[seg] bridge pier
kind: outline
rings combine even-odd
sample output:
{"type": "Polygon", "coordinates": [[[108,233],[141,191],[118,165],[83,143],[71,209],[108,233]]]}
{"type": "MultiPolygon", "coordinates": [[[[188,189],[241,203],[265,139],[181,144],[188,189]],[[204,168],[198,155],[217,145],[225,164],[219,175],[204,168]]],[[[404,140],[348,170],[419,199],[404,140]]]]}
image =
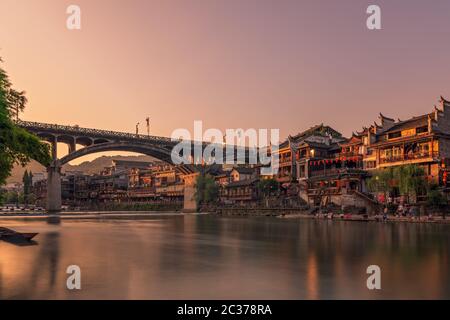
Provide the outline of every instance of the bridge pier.
{"type": "Polygon", "coordinates": [[[52,165],[47,168],[47,175],[48,173],[47,182],[47,209],[48,213],[59,213],[61,210],[61,166],[60,166],[54,162],[52,165]]]}
{"type": "Polygon", "coordinates": [[[184,176],[184,203],[183,212],[197,212],[197,204],[195,198],[195,185],[197,178],[199,175],[199,173],[191,173],[193,174],[188,174],[184,176]]]}

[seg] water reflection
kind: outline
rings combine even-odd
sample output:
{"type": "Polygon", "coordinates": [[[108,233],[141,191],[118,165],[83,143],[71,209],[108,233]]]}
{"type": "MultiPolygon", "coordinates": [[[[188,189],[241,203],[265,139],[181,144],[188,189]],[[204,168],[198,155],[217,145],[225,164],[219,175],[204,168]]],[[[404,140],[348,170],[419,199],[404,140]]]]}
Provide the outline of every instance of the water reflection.
{"type": "Polygon", "coordinates": [[[83,219],[62,220],[60,225],[48,224],[44,221],[0,220],[3,226],[23,231],[39,232],[38,246],[22,247],[0,242],[0,298],[61,299],[204,299],[335,299],[422,298],[429,299],[450,298],[449,264],[450,226],[425,224],[390,224],[262,218],[222,218],[205,215],[157,215],[144,219],[121,218],[83,219]],[[380,265],[382,272],[382,291],[369,291],[366,287],[366,267],[372,264],[380,265]],[[74,292],[66,289],[66,268],[73,264],[80,266],[82,273],[82,290],[74,292]]]}

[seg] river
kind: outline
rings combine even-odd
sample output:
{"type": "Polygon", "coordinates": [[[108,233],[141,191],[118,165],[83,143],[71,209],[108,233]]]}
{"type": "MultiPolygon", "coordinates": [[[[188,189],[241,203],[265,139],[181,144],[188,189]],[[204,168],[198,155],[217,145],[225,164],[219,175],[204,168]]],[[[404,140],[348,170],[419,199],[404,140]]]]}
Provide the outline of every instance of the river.
{"type": "Polygon", "coordinates": [[[105,215],[61,219],[60,224],[50,224],[43,218],[0,218],[0,226],[24,232],[39,232],[33,245],[22,246],[0,240],[0,299],[450,299],[450,225],[399,223],[358,222],[296,219],[282,219],[270,217],[220,217],[212,215],[150,214],[117,216],[105,215]],[[81,268],[81,290],[68,290],[66,286],[67,275],[66,270],[72,264],[81,268]],[[381,290],[368,290],[366,284],[368,276],[366,270],[369,265],[378,265],[381,270],[381,290]]]}

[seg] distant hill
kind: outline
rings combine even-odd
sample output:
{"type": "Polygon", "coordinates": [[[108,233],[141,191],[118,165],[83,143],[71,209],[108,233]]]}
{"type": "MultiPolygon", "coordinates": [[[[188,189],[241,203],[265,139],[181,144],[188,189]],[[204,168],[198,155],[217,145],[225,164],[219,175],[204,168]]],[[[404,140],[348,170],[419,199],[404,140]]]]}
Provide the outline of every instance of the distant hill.
{"type": "MultiPolygon", "coordinates": [[[[73,165],[67,164],[63,166],[63,171],[81,171],[86,174],[92,174],[100,172],[103,168],[111,165],[113,160],[143,161],[154,161],[155,159],[149,156],[139,155],[141,156],[102,156],[91,161],[86,161],[81,163],[77,165],[73,165]]],[[[12,171],[12,175],[8,178],[7,183],[22,182],[22,179],[25,169],[34,173],[39,172],[45,172],[46,170],[44,167],[35,161],[31,161],[26,167],[15,166],[12,171]]]]}
{"type": "Polygon", "coordinates": [[[75,165],[66,164],[63,168],[64,171],[81,171],[86,174],[90,174],[99,173],[104,167],[111,166],[113,160],[117,160],[140,161],[155,161],[155,159],[149,156],[139,155],[141,156],[102,156],[91,161],[86,161],[79,164],[75,165]]]}
{"type": "Polygon", "coordinates": [[[45,172],[46,170],[44,167],[35,161],[31,161],[26,167],[23,167],[19,165],[13,168],[11,176],[7,179],[7,183],[11,183],[22,182],[23,175],[25,170],[31,170],[31,172],[45,172]]]}

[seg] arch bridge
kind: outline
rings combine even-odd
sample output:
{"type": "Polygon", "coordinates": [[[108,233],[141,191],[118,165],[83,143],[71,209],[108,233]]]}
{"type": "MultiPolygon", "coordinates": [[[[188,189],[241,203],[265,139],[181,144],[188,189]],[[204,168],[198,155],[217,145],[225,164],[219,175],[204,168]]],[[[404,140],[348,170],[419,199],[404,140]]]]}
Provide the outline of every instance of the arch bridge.
{"type": "MultiPolygon", "coordinates": [[[[76,125],[72,126],[17,120],[17,125],[36,135],[43,140],[51,143],[51,151],[53,160],[51,165],[47,169],[48,174],[47,183],[47,210],[50,212],[57,212],[61,211],[61,166],[83,156],[100,152],[111,151],[123,151],[134,152],[148,155],[170,164],[174,164],[171,156],[173,148],[181,141],[173,140],[171,138],[149,135],[135,134],[106,130],[83,128],[76,125]],[[58,159],[58,143],[65,143],[68,147],[68,154],[58,159]]],[[[193,189],[194,178],[199,166],[191,164],[185,164],[181,165],[176,165],[176,169],[185,176],[185,210],[195,206],[192,199],[193,191],[189,189],[187,183],[193,189]]],[[[192,153],[191,158],[194,156],[194,142],[190,141],[192,153]]],[[[249,155],[249,149],[245,148],[245,158],[248,159],[249,155]]],[[[236,159],[237,153],[235,147],[233,153],[233,158],[236,159]]],[[[202,152],[208,144],[209,143],[202,143],[202,152]]]]}

